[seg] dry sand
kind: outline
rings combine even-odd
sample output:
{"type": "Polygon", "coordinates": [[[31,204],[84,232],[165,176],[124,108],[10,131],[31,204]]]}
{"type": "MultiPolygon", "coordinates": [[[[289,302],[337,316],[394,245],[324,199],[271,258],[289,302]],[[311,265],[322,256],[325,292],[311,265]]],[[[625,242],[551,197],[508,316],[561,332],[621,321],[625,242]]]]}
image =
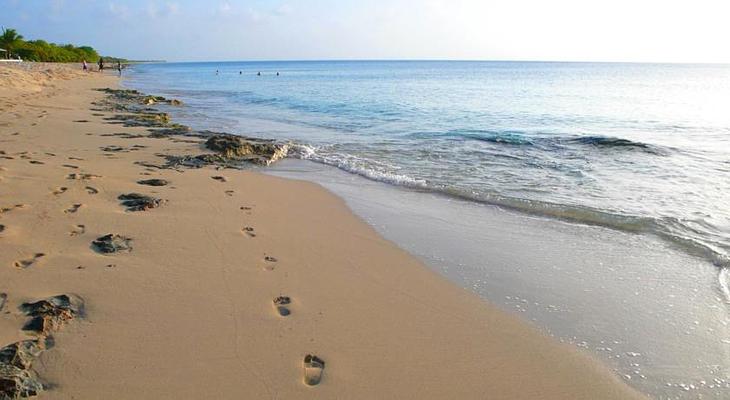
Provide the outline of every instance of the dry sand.
{"type": "Polygon", "coordinates": [[[603,366],[577,350],[554,342],[527,324],[488,305],[474,295],[450,283],[383,238],[351,213],[343,202],[317,185],[235,170],[191,169],[182,170],[146,168],[134,162],[161,163],[157,154],[201,154],[199,139],[129,138],[108,135],[123,132],[146,135],[146,128],[126,128],[103,120],[110,114],[91,111],[91,102],[104,96],[93,88],[117,86],[116,78],[100,74],[26,72],[14,67],[0,66],[0,151],[0,207],[8,208],[0,217],[0,293],[7,293],[7,303],[0,315],[0,347],[28,337],[20,330],[26,319],[17,308],[22,303],[64,293],[76,294],[86,301],[86,317],[71,321],[53,335],[55,343],[33,366],[48,388],[40,397],[63,399],[148,399],[206,398],[215,399],[311,398],[370,399],[642,399],[603,366]],[[91,241],[110,232],[132,237],[132,251],[105,256],[91,248],[91,241]],[[116,196],[134,191],[166,199],[162,207],[140,212],[125,211],[116,196]],[[326,362],[320,384],[305,386],[303,360],[310,353],[326,362]],[[278,296],[289,296],[289,316],[281,316],[272,301],[278,296]],[[163,187],[139,186],[138,179],[162,178],[172,182],[163,187]],[[89,179],[67,179],[73,173],[95,175],[89,179]],[[124,151],[106,152],[100,147],[122,146],[124,151]],[[211,177],[226,176],[225,183],[211,177]]]}

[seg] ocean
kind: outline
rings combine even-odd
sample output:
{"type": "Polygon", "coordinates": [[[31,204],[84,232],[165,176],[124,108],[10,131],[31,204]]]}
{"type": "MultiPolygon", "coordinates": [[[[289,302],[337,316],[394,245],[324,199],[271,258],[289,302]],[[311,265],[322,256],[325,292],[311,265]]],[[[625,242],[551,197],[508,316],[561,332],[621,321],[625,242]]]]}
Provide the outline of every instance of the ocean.
{"type": "Polygon", "coordinates": [[[135,66],[127,80],[129,87],[182,99],[190,107],[175,114],[176,119],[197,129],[206,129],[296,142],[296,157],[329,165],[372,179],[515,209],[519,211],[629,231],[653,233],[690,252],[703,255],[722,268],[730,264],[730,111],[730,66],[638,64],[506,62],[385,61],[257,62],[148,64],[135,66]]]}
{"type": "Polygon", "coordinates": [[[501,307],[519,314],[561,341],[588,349],[609,364],[626,382],[658,399],[730,398],[730,294],[727,271],[730,266],[730,150],[730,65],[429,61],[312,61],[308,62],[223,62],[140,64],[127,71],[123,86],[182,100],[186,106],[166,108],[177,121],[198,129],[292,141],[294,158],[266,170],[278,175],[316,181],[344,198],[352,209],[386,236],[451,279],[501,307]]]}

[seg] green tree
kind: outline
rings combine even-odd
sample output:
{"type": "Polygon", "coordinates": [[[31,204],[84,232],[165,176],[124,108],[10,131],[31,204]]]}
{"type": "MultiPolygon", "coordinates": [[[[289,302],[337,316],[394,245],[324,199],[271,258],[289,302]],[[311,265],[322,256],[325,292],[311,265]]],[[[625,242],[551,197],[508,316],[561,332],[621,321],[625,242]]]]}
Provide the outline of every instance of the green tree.
{"type": "Polygon", "coordinates": [[[32,40],[26,41],[13,29],[2,29],[2,35],[0,35],[0,47],[9,51],[5,54],[10,57],[10,51],[15,56],[19,56],[23,59],[28,61],[47,62],[80,62],[84,60],[88,62],[96,62],[99,58],[98,52],[93,48],[89,46],[75,46],[71,44],[61,44],[49,43],[43,40],[32,40]]]}
{"type": "Polygon", "coordinates": [[[22,42],[23,36],[18,34],[15,29],[8,29],[2,28],[2,35],[0,35],[0,48],[7,50],[6,56],[10,57],[15,48],[22,42]]]}

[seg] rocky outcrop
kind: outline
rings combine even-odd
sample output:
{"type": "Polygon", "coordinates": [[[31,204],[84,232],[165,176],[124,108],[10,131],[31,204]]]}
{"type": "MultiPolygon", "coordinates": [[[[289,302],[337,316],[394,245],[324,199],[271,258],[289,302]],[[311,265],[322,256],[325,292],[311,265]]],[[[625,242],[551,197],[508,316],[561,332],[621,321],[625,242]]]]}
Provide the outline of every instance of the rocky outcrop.
{"type": "Polygon", "coordinates": [[[107,98],[93,103],[100,108],[96,111],[111,111],[120,113],[106,118],[109,123],[120,124],[129,127],[147,127],[149,132],[148,137],[159,138],[182,135],[206,139],[205,146],[217,154],[205,154],[194,156],[190,155],[171,157],[166,168],[186,167],[197,168],[208,165],[226,167],[239,168],[242,162],[250,162],[255,164],[267,166],[287,156],[291,144],[271,140],[238,136],[229,134],[206,131],[193,131],[190,127],[172,122],[169,114],[160,111],[151,106],[158,104],[181,105],[180,101],[159,96],[146,95],[134,90],[99,89],[108,94],[107,98]]]}
{"type": "Polygon", "coordinates": [[[179,100],[169,99],[159,96],[149,96],[135,90],[108,89],[99,89],[107,94],[107,98],[94,102],[95,111],[108,111],[122,113],[105,118],[112,123],[121,124],[127,127],[144,127],[151,128],[152,137],[162,137],[170,135],[184,134],[190,131],[187,126],[171,123],[169,114],[148,106],[159,104],[178,106],[183,104],[179,100]]]}
{"type": "Polygon", "coordinates": [[[182,106],[182,101],[175,99],[167,99],[161,96],[144,96],[141,100],[142,103],[146,105],[163,104],[178,106],[182,106]]]}
{"type": "Polygon", "coordinates": [[[149,179],[137,181],[138,184],[158,187],[161,186],[165,186],[169,184],[169,181],[162,179],[158,179],[154,178],[156,179],[149,179]]]}
{"type": "Polygon", "coordinates": [[[37,337],[35,339],[25,340],[10,344],[0,349],[0,400],[8,400],[35,396],[43,390],[43,385],[37,375],[32,369],[32,365],[41,353],[46,350],[52,333],[83,313],[83,301],[77,296],[63,294],[31,303],[25,303],[20,306],[20,311],[30,318],[23,329],[37,337]]]}
{"type": "Polygon", "coordinates": [[[23,330],[43,338],[47,337],[54,331],[60,329],[61,326],[80,315],[82,311],[83,303],[79,298],[70,296],[65,294],[52,297],[32,303],[25,303],[20,306],[20,311],[30,318],[23,327],[23,330]]]}
{"type": "Polygon", "coordinates": [[[126,207],[127,211],[144,211],[155,208],[159,207],[164,201],[164,200],[141,194],[137,193],[130,193],[128,194],[123,194],[118,197],[124,207],[126,207]]]}
{"type": "Polygon", "coordinates": [[[125,251],[129,252],[133,249],[131,245],[132,239],[116,234],[108,234],[98,238],[92,242],[93,247],[100,252],[106,254],[113,254],[121,251],[125,251]]]}
{"type": "MultiPolygon", "coordinates": [[[[16,366],[5,362],[4,357],[0,354],[0,400],[11,400],[34,396],[38,394],[43,390],[43,386],[36,374],[29,367],[25,368],[16,366]]],[[[14,344],[1,349],[0,352],[8,352],[12,351],[11,346],[16,346],[14,344]]]]}
{"type": "Polygon", "coordinates": [[[209,149],[214,151],[224,158],[252,162],[261,165],[269,165],[274,162],[286,157],[290,146],[288,143],[281,143],[271,140],[251,138],[229,135],[216,135],[211,137],[205,142],[205,146],[209,149]]]}
{"type": "Polygon", "coordinates": [[[118,102],[123,103],[134,103],[142,105],[167,104],[170,105],[179,106],[183,104],[180,100],[174,99],[166,99],[165,97],[159,96],[146,95],[136,90],[117,89],[105,88],[106,89],[98,89],[104,92],[118,102]]]}

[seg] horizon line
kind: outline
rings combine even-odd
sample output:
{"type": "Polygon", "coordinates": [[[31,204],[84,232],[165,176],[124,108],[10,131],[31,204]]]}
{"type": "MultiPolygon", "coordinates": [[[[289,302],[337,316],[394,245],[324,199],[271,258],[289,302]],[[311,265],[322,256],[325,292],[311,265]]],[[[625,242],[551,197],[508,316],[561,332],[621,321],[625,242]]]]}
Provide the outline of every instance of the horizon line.
{"type": "Polygon", "coordinates": [[[301,59],[247,59],[233,60],[229,59],[225,60],[150,60],[149,63],[224,63],[247,62],[255,63],[276,62],[481,62],[524,63],[554,63],[577,64],[644,64],[701,65],[730,66],[730,61],[726,62],[708,62],[652,61],[606,61],[570,60],[545,60],[527,59],[523,60],[509,59],[466,59],[418,58],[339,58],[325,58],[319,59],[303,58],[301,59]]]}

